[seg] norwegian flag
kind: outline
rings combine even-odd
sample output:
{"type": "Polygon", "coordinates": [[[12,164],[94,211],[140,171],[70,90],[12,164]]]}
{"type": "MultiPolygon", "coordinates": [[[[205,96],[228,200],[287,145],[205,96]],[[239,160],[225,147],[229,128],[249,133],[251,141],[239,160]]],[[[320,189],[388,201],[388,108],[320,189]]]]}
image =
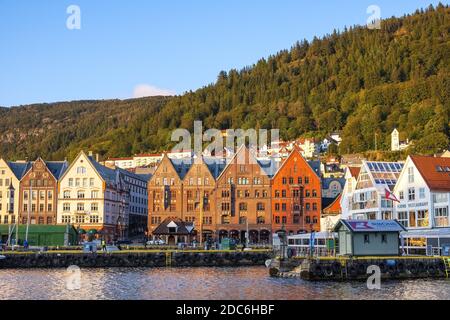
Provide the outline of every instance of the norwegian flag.
{"type": "Polygon", "coordinates": [[[389,200],[393,200],[392,201],[400,203],[400,202],[396,196],[392,192],[391,193],[389,189],[385,189],[385,198],[389,200]]]}

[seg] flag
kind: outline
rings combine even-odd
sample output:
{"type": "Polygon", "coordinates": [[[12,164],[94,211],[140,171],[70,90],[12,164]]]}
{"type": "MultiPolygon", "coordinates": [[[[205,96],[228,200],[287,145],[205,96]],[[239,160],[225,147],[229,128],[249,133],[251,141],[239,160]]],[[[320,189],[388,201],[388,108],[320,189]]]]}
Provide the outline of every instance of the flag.
{"type": "Polygon", "coordinates": [[[392,201],[400,203],[400,202],[396,196],[392,192],[391,193],[389,189],[385,189],[385,198],[389,200],[393,200],[392,201]]]}

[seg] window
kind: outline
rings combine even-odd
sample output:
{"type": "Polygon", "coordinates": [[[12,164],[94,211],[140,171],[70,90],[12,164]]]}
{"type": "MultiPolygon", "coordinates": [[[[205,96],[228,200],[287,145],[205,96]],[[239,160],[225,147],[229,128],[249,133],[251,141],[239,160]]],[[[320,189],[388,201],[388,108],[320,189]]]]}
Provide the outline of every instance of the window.
{"type": "Polygon", "coordinates": [[[91,212],[98,212],[98,203],[91,203],[91,212]]]}
{"type": "Polygon", "coordinates": [[[98,194],[99,196],[99,192],[97,191],[91,191],[91,198],[93,199],[97,199],[99,198],[98,194]]]}
{"type": "Polygon", "coordinates": [[[89,218],[89,223],[94,224],[98,224],[99,222],[99,217],[95,215],[91,215],[89,218]]]}
{"type": "Polygon", "coordinates": [[[257,211],[263,211],[265,210],[265,206],[264,203],[257,203],[257,211]]]}
{"type": "Polygon", "coordinates": [[[415,199],[415,188],[409,188],[408,191],[408,200],[410,201],[414,201],[415,199]]]}
{"type": "Polygon", "coordinates": [[[275,222],[276,224],[280,224],[280,217],[278,216],[275,217],[275,222]]]}
{"type": "Polygon", "coordinates": [[[420,188],[419,191],[419,198],[421,199],[425,199],[426,195],[425,194],[425,188],[420,188]]]}
{"type": "Polygon", "coordinates": [[[84,203],[78,203],[77,206],[77,211],[84,211],[84,203]]]}
{"type": "Polygon", "coordinates": [[[286,190],[282,190],[282,198],[286,198],[287,194],[286,190]]]}
{"type": "Polygon", "coordinates": [[[64,191],[63,196],[64,199],[70,199],[70,191],[64,191]]]}
{"type": "Polygon", "coordinates": [[[77,198],[80,199],[84,199],[85,197],[85,192],[83,191],[78,191],[77,194],[77,198]]]}
{"type": "Polygon", "coordinates": [[[45,191],[40,191],[39,194],[39,199],[40,201],[44,201],[45,199],[45,191]]]}
{"type": "Polygon", "coordinates": [[[53,211],[53,207],[51,203],[48,203],[47,206],[47,211],[49,212],[53,211]]]}
{"type": "Polygon", "coordinates": [[[435,226],[438,227],[447,227],[449,226],[449,222],[448,207],[444,207],[440,208],[435,208],[435,226]]]}
{"type": "Polygon", "coordinates": [[[275,205],[275,211],[280,211],[280,205],[281,204],[277,203],[275,205]]]}
{"type": "Polygon", "coordinates": [[[314,189],[312,192],[312,197],[317,197],[317,191],[314,189]]]}
{"type": "Polygon", "coordinates": [[[287,184],[287,179],[288,178],[284,177],[282,179],[282,184],[285,185],[287,184]]]}
{"type": "Polygon", "coordinates": [[[399,198],[400,200],[404,200],[404,193],[405,192],[401,191],[399,193],[399,198]]]}
{"type": "Polygon", "coordinates": [[[409,169],[408,167],[408,182],[410,183],[414,183],[414,167],[410,167],[409,169]]]}
{"type": "Polygon", "coordinates": [[[428,210],[421,210],[417,212],[417,221],[418,227],[428,227],[429,225],[429,215],[428,210]]]}
{"type": "Polygon", "coordinates": [[[53,198],[53,191],[49,191],[48,190],[47,195],[48,200],[52,200],[53,198]]]}
{"type": "Polygon", "coordinates": [[[76,223],[80,224],[83,223],[84,223],[84,216],[78,216],[80,215],[76,216],[76,223]]]}
{"type": "Polygon", "coordinates": [[[41,203],[39,205],[39,212],[43,212],[44,210],[44,205],[45,204],[41,203]]]}
{"type": "Polygon", "coordinates": [[[282,203],[282,207],[281,208],[283,212],[287,212],[286,211],[287,208],[286,203],[282,203]]]}
{"type": "Polygon", "coordinates": [[[257,224],[265,224],[265,218],[262,216],[258,216],[257,220],[257,224]]]}
{"type": "Polygon", "coordinates": [[[63,206],[63,211],[66,212],[70,212],[71,208],[70,207],[70,203],[64,203],[63,206]]]}
{"type": "Polygon", "coordinates": [[[382,234],[381,241],[383,243],[387,243],[387,235],[386,234],[382,234]]]}
{"type": "Polygon", "coordinates": [[[77,170],[77,174],[86,174],[86,168],[84,167],[78,167],[77,170]]]}
{"type": "Polygon", "coordinates": [[[74,186],[73,182],[73,178],[69,178],[69,182],[68,183],[69,187],[73,187],[74,186]]]}
{"type": "Polygon", "coordinates": [[[63,215],[62,218],[62,223],[66,224],[71,223],[71,217],[67,215],[63,215]]]}
{"type": "Polygon", "coordinates": [[[88,187],[88,178],[83,178],[83,187],[86,187],[84,188],[88,187]]]}
{"type": "Polygon", "coordinates": [[[370,235],[369,234],[365,234],[364,237],[364,242],[365,244],[369,244],[370,242],[370,235]]]}
{"type": "MultiPolygon", "coordinates": [[[[28,201],[28,197],[29,197],[28,191],[24,191],[24,201],[28,201]]],[[[1,199],[1,195],[0,197],[1,199]]]]}
{"type": "Polygon", "coordinates": [[[90,178],[90,186],[93,187],[95,183],[95,179],[94,178],[90,178]]]}
{"type": "Polygon", "coordinates": [[[242,211],[247,211],[247,203],[240,203],[239,206],[239,210],[242,211]]]}
{"type": "Polygon", "coordinates": [[[78,187],[80,186],[80,180],[81,179],[77,178],[75,180],[75,186],[78,187]]]}
{"type": "Polygon", "coordinates": [[[309,177],[305,177],[305,178],[304,181],[305,179],[305,184],[309,184],[309,177]]]}

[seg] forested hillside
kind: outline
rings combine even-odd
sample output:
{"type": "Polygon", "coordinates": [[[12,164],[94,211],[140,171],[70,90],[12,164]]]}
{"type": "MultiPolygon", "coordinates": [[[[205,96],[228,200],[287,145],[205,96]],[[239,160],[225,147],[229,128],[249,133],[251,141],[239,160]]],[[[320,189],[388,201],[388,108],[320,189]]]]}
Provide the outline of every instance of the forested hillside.
{"type": "Polygon", "coordinates": [[[390,132],[397,126],[403,139],[409,138],[414,144],[410,152],[426,154],[437,152],[449,146],[450,80],[450,7],[441,5],[436,8],[431,7],[401,18],[394,18],[383,21],[381,30],[370,30],[364,27],[353,27],[339,32],[335,31],[321,39],[297,42],[290,50],[284,50],[243,69],[220,73],[216,83],[178,97],[168,98],[152,98],[122,101],[89,101],[20,107],[9,110],[0,109],[0,155],[7,157],[34,157],[39,154],[49,159],[71,157],[81,148],[94,150],[105,156],[124,156],[139,152],[160,151],[170,146],[170,132],[176,128],[192,128],[194,120],[203,120],[205,128],[280,128],[283,138],[290,139],[305,136],[323,137],[335,130],[342,130],[343,140],[340,153],[352,153],[374,149],[376,134],[379,149],[390,149],[390,132]]]}

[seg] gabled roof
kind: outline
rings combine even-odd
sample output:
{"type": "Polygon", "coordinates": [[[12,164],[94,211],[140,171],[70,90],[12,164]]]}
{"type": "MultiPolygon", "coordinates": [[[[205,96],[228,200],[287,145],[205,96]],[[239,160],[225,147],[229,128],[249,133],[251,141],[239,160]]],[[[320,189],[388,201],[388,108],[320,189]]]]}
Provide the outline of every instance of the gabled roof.
{"type": "Polygon", "coordinates": [[[153,232],[154,235],[166,235],[170,234],[179,235],[189,235],[193,233],[194,229],[193,223],[191,222],[186,222],[181,220],[181,219],[173,217],[169,217],[164,220],[153,232]],[[169,227],[173,227],[176,226],[178,232],[174,233],[170,233],[169,231],[169,227]]]}
{"type": "Polygon", "coordinates": [[[45,163],[48,169],[55,178],[57,180],[59,180],[67,169],[68,169],[68,162],[66,161],[46,161],[45,163]]]}
{"type": "Polygon", "coordinates": [[[352,177],[355,177],[353,178],[357,179],[361,170],[361,167],[357,167],[349,166],[348,169],[352,177]]]}
{"type": "Polygon", "coordinates": [[[337,215],[341,213],[342,211],[342,209],[340,203],[342,196],[342,194],[340,194],[329,204],[323,210],[324,214],[333,215],[337,215]]]}
{"type": "Polygon", "coordinates": [[[247,148],[247,146],[243,145],[237,150],[237,151],[231,159],[230,159],[225,167],[217,178],[216,180],[217,180],[222,176],[229,166],[230,166],[235,163],[235,159],[242,156],[241,155],[243,152],[248,152],[249,157],[248,158],[248,163],[246,158],[246,164],[256,164],[262,169],[262,172],[266,175],[270,177],[265,170],[264,170],[252,151],[247,148]]]}
{"type": "Polygon", "coordinates": [[[172,164],[178,175],[181,180],[183,180],[186,175],[191,167],[192,167],[193,162],[193,158],[175,159],[169,158],[169,160],[172,164]]]}
{"type": "Polygon", "coordinates": [[[343,224],[349,231],[357,233],[362,232],[360,233],[381,232],[399,232],[406,231],[403,225],[402,225],[396,220],[345,220],[341,219],[334,228],[334,231],[337,232],[343,224]]]}
{"type": "Polygon", "coordinates": [[[450,192],[450,158],[439,157],[411,156],[410,158],[418,170],[428,186],[430,190],[437,191],[441,191],[450,192]]]}
{"type": "Polygon", "coordinates": [[[307,161],[303,156],[301,153],[300,148],[296,145],[294,145],[294,147],[290,154],[283,162],[278,168],[274,175],[272,176],[273,178],[278,175],[279,171],[280,173],[281,171],[284,166],[295,153],[302,159],[310,168],[313,173],[320,179],[320,168],[321,162],[319,161],[307,161]]]}
{"type": "Polygon", "coordinates": [[[394,188],[403,169],[404,164],[399,162],[383,162],[367,161],[363,161],[364,171],[368,173],[376,188],[380,190],[384,190],[387,188],[392,191],[394,188]]]}
{"type": "Polygon", "coordinates": [[[31,163],[29,162],[7,162],[7,164],[11,170],[18,180],[21,180],[25,174],[29,169],[31,167],[31,163]]]}
{"type": "Polygon", "coordinates": [[[208,168],[211,174],[215,180],[218,178],[223,171],[227,165],[226,160],[225,158],[207,157],[203,157],[203,160],[205,164],[208,168]]]}

